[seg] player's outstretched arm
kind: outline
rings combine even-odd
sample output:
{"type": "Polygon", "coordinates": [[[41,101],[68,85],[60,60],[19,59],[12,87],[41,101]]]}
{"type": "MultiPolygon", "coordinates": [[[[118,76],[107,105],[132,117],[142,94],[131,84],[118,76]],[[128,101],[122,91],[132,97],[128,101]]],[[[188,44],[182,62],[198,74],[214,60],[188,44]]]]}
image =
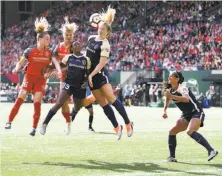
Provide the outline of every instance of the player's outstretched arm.
{"type": "Polygon", "coordinates": [[[172,99],[170,99],[166,97],[164,105],[164,112],[162,117],[165,119],[168,117],[167,113],[167,109],[169,104],[171,100],[172,99]]]}
{"type": "Polygon", "coordinates": [[[55,57],[52,57],[52,61],[54,64],[56,68],[58,73],[57,72],[58,78],[60,78],[62,77],[62,73],[61,68],[59,63],[55,57]]]}
{"type": "Polygon", "coordinates": [[[26,59],[25,56],[22,56],[20,60],[16,65],[16,66],[13,70],[12,72],[15,74],[16,73],[20,70],[21,67],[24,63],[26,59]]]}

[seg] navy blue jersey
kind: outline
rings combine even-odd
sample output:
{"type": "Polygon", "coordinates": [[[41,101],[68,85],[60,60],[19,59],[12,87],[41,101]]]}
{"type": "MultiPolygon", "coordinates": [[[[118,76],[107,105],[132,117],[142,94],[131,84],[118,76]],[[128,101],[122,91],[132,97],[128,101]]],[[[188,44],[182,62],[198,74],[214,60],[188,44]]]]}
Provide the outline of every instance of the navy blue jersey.
{"type": "MultiPolygon", "coordinates": [[[[100,61],[100,57],[102,56],[109,57],[110,50],[110,46],[108,41],[107,39],[103,40],[98,40],[98,36],[97,35],[93,35],[91,36],[90,36],[87,43],[86,52],[86,56],[90,58],[92,64],[90,69],[90,73],[94,70],[99,63],[100,61]]],[[[105,70],[103,69],[100,71],[102,72],[105,70]]]]}
{"type": "Polygon", "coordinates": [[[181,84],[177,90],[172,90],[171,88],[170,92],[172,95],[179,96],[189,96],[190,100],[188,103],[181,102],[174,100],[173,100],[174,102],[181,111],[186,114],[189,113],[195,112],[195,111],[199,112],[203,111],[201,106],[197,100],[196,99],[192,92],[187,88],[182,86],[181,84]]]}
{"type": "Polygon", "coordinates": [[[74,87],[79,88],[83,86],[87,80],[87,71],[90,67],[90,59],[82,55],[81,56],[77,56],[73,54],[69,54],[71,55],[67,55],[63,58],[62,63],[63,63],[68,66],[67,74],[65,79],[65,83],[69,84],[69,85],[74,87]]]}

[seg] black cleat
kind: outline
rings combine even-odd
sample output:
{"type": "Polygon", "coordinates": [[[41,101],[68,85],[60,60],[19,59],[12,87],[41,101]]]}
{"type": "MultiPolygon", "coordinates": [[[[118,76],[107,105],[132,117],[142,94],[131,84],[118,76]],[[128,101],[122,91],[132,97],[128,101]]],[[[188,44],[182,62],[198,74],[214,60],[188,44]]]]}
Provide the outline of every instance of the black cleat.
{"type": "Polygon", "coordinates": [[[36,131],[37,130],[33,128],[31,132],[29,133],[31,136],[35,136],[36,131]]]}
{"type": "Polygon", "coordinates": [[[95,132],[95,130],[91,127],[90,128],[89,126],[88,131],[92,132],[95,132]]]}
{"type": "Polygon", "coordinates": [[[7,122],[5,126],[5,129],[11,129],[11,122],[7,122]]]}

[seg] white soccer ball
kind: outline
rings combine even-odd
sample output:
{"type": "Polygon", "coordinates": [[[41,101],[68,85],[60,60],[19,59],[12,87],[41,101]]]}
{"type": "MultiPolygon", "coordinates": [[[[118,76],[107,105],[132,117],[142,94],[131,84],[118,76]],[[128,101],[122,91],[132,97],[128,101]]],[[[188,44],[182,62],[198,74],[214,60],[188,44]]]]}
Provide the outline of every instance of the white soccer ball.
{"type": "Polygon", "coordinates": [[[91,15],[89,21],[90,25],[93,27],[97,28],[98,26],[101,21],[101,15],[99,13],[95,13],[91,15]]]}

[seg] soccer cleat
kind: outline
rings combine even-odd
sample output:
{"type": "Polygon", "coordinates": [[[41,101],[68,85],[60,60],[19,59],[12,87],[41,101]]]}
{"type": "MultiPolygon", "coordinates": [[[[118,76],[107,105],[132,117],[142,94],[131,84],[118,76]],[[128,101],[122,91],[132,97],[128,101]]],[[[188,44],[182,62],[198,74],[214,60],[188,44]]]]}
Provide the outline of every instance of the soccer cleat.
{"type": "Polygon", "coordinates": [[[209,161],[211,161],[214,157],[218,155],[218,151],[214,150],[213,150],[209,153],[208,160],[209,161]]]}
{"type": "Polygon", "coordinates": [[[5,129],[11,129],[11,122],[7,122],[5,126],[5,129]]]}
{"type": "Polygon", "coordinates": [[[67,126],[66,135],[69,135],[71,132],[71,122],[70,122],[66,124],[68,125],[67,126]]]}
{"type": "Polygon", "coordinates": [[[133,132],[133,122],[130,122],[130,123],[126,125],[127,132],[127,136],[130,137],[132,136],[133,132]]]}
{"type": "Polygon", "coordinates": [[[177,162],[177,159],[172,157],[168,157],[167,160],[167,162],[177,162]]]}
{"type": "Polygon", "coordinates": [[[36,131],[37,130],[33,128],[31,132],[29,133],[31,136],[35,136],[36,131]]]}
{"type": "Polygon", "coordinates": [[[42,124],[40,128],[40,132],[43,136],[46,132],[46,130],[47,124],[42,124]]]}
{"type": "Polygon", "coordinates": [[[90,128],[89,126],[88,131],[92,132],[95,132],[95,130],[91,127],[90,128]]]}
{"type": "Polygon", "coordinates": [[[120,140],[122,135],[123,126],[122,125],[118,125],[118,127],[114,128],[115,131],[118,137],[117,139],[120,140]]]}

